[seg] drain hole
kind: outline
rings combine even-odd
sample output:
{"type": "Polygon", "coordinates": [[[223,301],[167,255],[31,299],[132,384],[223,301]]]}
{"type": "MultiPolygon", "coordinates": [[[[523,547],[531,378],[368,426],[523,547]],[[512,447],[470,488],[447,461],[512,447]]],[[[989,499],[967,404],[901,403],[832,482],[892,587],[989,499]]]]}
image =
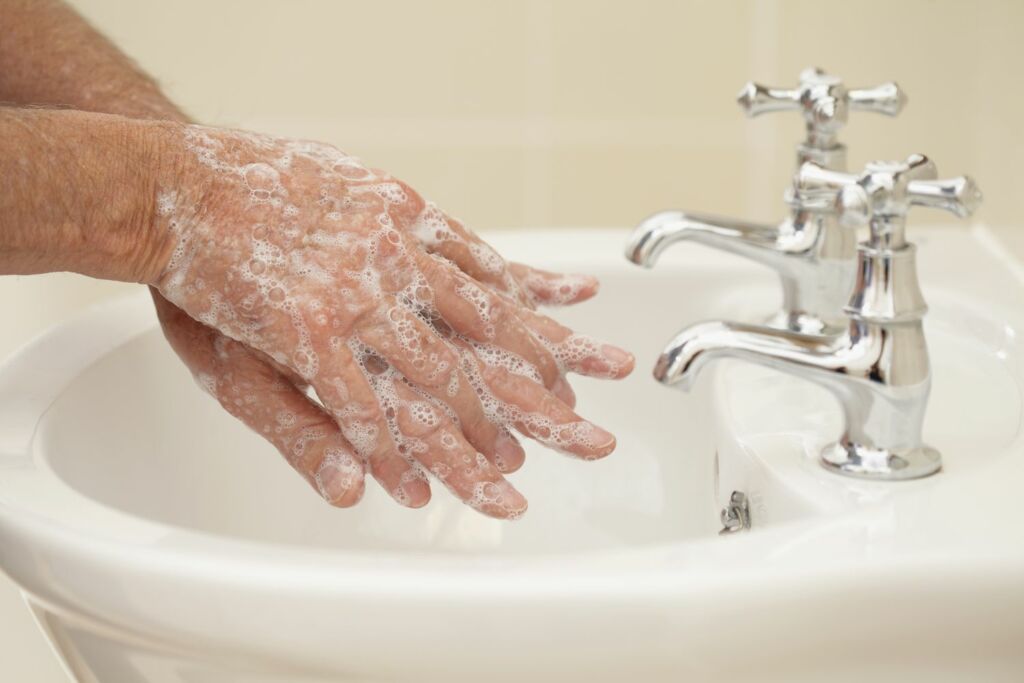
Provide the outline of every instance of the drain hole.
{"type": "Polygon", "coordinates": [[[750,529],[751,523],[748,499],[745,493],[738,491],[733,491],[728,505],[720,511],[720,517],[722,528],[718,535],[726,535],[750,529]]]}

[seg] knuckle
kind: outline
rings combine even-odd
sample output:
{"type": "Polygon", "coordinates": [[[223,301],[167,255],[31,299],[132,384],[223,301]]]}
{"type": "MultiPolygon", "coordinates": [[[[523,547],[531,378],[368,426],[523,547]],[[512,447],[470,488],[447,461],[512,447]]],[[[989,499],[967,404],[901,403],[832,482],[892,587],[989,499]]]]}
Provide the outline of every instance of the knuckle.
{"type": "Polygon", "coordinates": [[[405,195],[408,203],[412,206],[422,210],[426,203],[422,196],[410,185],[406,182],[397,178],[392,178],[391,182],[395,182],[405,195]]]}

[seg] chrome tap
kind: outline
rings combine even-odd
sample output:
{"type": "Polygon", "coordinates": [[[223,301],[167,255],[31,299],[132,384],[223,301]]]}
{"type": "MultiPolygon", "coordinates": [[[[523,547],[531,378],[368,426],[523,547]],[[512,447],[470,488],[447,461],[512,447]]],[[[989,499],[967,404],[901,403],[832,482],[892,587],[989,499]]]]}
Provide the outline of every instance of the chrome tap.
{"type": "MultiPolygon", "coordinates": [[[[790,199],[791,215],[779,225],[761,224],[700,214],[666,211],[651,216],[637,227],[626,250],[627,259],[650,268],[667,245],[687,239],[749,258],[778,271],[783,291],[783,308],[769,321],[771,325],[798,332],[825,334],[841,330],[844,323],[842,308],[853,284],[857,235],[836,225],[835,217],[829,211],[809,211],[798,197],[790,199]]],[[[846,170],[845,146],[837,141],[837,133],[845,125],[850,110],[874,111],[895,117],[906,103],[906,97],[895,83],[887,83],[875,88],[847,90],[839,80],[817,69],[806,69],[801,75],[799,88],[778,90],[749,82],[738,95],[739,104],[750,117],[773,111],[801,110],[806,123],[806,138],[797,148],[797,165],[812,161],[827,169],[846,170]]]]}
{"type": "Polygon", "coordinates": [[[824,449],[821,460],[826,467],[843,474],[870,479],[911,479],[929,475],[941,469],[940,453],[922,442],[921,430],[930,388],[930,368],[922,321],[927,309],[917,278],[915,247],[905,239],[905,218],[911,206],[920,205],[944,209],[966,218],[982,200],[977,186],[968,176],[939,181],[934,164],[922,155],[913,155],[905,162],[875,162],[859,176],[836,172],[809,161],[802,165],[794,181],[793,194],[811,210],[832,211],[841,229],[851,230],[868,223],[871,235],[857,250],[856,282],[845,308],[846,327],[843,333],[828,336],[810,335],[760,326],[723,322],[707,322],[685,329],[670,343],[658,361],[653,375],[662,383],[689,389],[706,363],[719,358],[738,358],[808,379],[828,389],[838,398],[845,416],[845,430],[838,442],[824,449]]]}

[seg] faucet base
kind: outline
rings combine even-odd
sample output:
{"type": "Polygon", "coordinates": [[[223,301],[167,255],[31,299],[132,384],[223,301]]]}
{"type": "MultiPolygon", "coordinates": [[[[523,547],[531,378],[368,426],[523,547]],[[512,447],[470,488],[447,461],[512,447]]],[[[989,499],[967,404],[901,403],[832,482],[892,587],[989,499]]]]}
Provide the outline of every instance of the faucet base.
{"type": "Polygon", "coordinates": [[[827,322],[821,318],[806,312],[795,312],[780,310],[768,318],[764,323],[770,327],[786,330],[802,334],[821,336],[828,336],[842,333],[846,329],[846,325],[827,322]]]}
{"type": "Polygon", "coordinates": [[[934,474],[941,469],[941,455],[937,450],[925,445],[917,447],[901,449],[881,449],[843,440],[825,448],[821,455],[821,462],[826,469],[847,476],[863,479],[883,481],[906,480],[921,478],[934,474]]]}

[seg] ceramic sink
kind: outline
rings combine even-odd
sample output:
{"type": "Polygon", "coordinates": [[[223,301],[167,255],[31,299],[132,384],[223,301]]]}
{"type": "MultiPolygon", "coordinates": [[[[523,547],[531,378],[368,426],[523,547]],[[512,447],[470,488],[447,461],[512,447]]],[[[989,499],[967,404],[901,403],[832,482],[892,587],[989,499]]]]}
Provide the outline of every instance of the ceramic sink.
{"type": "Polygon", "coordinates": [[[598,298],[557,314],[566,324],[635,351],[638,371],[621,383],[576,380],[580,412],[618,435],[619,449],[604,461],[581,463],[529,444],[526,466],[510,478],[531,501],[528,515],[514,523],[486,519],[438,490],[424,510],[401,509],[371,482],[360,505],[345,511],[325,505],[270,447],[201,393],[163,340],[145,291],[90,311],[37,339],[0,368],[0,564],[16,582],[70,674],[80,681],[177,683],[194,682],[697,680],[744,677],[764,681],[958,680],[1016,681],[1024,670],[1024,534],[1017,525],[1016,495],[1024,476],[1022,424],[1024,273],[985,229],[923,228],[916,231],[922,287],[931,307],[926,323],[935,379],[924,438],[944,453],[943,472],[918,482],[869,482],[838,477],[817,464],[817,451],[840,433],[840,411],[829,393],[793,377],[730,360],[715,366],[689,395],[661,386],[649,374],[665,343],[683,326],[711,317],[758,321],[778,305],[775,274],[739,259],[696,247],[672,250],[649,272],[623,259],[626,230],[503,231],[486,237],[507,257],[551,269],[591,272],[603,280],[598,298]],[[746,498],[749,528],[720,533],[734,491],[746,498]]]}

